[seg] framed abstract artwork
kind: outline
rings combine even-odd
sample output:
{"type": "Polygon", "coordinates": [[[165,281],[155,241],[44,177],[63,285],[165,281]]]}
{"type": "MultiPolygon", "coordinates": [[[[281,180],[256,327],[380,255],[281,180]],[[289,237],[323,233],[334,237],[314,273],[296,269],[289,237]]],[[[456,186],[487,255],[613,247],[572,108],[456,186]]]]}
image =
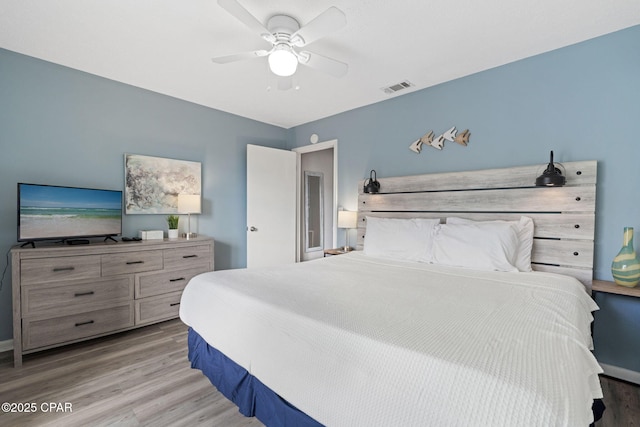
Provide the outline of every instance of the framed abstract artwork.
{"type": "Polygon", "coordinates": [[[201,194],[201,163],[197,162],[132,154],[125,154],[125,214],[173,214],[178,212],[178,194],[201,194]]]}

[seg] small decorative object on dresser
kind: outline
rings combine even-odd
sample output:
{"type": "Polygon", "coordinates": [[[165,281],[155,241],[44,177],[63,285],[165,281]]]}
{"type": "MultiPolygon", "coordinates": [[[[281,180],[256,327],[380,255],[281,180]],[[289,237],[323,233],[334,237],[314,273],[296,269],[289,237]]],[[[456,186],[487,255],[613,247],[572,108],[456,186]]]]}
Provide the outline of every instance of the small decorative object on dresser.
{"type": "Polygon", "coordinates": [[[170,215],[167,217],[168,229],[168,237],[169,239],[173,239],[178,238],[178,232],[179,216],[175,215],[170,215]]]}
{"type": "Polygon", "coordinates": [[[163,240],[164,236],[164,234],[162,230],[139,230],[138,235],[138,237],[142,240],[163,240]]]}
{"type": "Polygon", "coordinates": [[[628,287],[635,287],[640,281],[640,262],[637,258],[633,243],[633,227],[625,227],[623,237],[623,246],[617,255],[613,260],[611,268],[613,277],[616,284],[628,287]]]}
{"type": "Polygon", "coordinates": [[[14,340],[14,366],[19,367],[22,363],[22,355],[79,341],[139,327],[178,317],[182,291],[191,278],[214,269],[214,242],[212,238],[201,237],[188,240],[144,240],[137,244],[90,244],[81,248],[51,244],[35,248],[13,247],[11,251],[14,340]]]}

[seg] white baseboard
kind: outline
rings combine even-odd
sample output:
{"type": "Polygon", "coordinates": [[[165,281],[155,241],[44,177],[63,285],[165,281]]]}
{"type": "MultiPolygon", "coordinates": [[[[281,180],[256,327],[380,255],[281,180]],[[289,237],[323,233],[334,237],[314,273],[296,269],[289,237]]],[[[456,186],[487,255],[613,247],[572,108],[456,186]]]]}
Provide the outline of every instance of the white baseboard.
{"type": "Polygon", "coordinates": [[[605,375],[609,376],[630,382],[637,384],[640,384],[640,372],[638,372],[623,368],[611,365],[604,364],[600,363],[605,375]]]}
{"type": "Polygon", "coordinates": [[[12,339],[8,339],[10,340],[0,341],[0,352],[5,352],[14,350],[13,349],[13,341],[12,339]]]}

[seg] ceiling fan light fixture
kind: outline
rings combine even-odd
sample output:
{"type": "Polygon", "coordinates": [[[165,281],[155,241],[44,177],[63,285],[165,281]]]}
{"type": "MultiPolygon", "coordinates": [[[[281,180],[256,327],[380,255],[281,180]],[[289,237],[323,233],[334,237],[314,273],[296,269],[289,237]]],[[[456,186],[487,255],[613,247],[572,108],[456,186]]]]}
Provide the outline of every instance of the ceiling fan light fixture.
{"type": "Polygon", "coordinates": [[[275,46],[274,51],[270,54],[268,59],[270,70],[275,74],[282,77],[292,76],[297,71],[298,59],[291,47],[286,44],[279,44],[275,46]]]}
{"type": "MultiPolygon", "coordinates": [[[[297,51],[296,48],[302,48],[344,27],[347,23],[345,13],[334,6],[330,7],[302,26],[293,17],[283,14],[277,14],[270,17],[265,24],[257,18],[236,0],[217,0],[218,5],[254,32],[272,45],[270,50],[261,50],[214,57],[212,61],[218,64],[223,64],[260,57],[267,56],[270,71],[278,77],[292,77],[297,71],[298,64],[324,72],[335,77],[342,77],[348,72],[348,64],[319,54],[306,51],[297,51]]],[[[289,88],[294,87],[289,83],[289,88]]]]}

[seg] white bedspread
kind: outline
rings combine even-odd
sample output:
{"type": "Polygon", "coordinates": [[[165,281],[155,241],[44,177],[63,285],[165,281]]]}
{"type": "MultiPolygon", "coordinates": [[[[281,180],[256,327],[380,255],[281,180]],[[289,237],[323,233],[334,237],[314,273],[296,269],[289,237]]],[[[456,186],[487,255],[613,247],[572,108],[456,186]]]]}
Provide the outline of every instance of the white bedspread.
{"type": "Polygon", "coordinates": [[[213,346],[239,364],[275,392],[319,422],[329,426],[586,426],[592,422],[591,401],[602,396],[597,374],[602,371],[590,351],[592,311],[598,309],[581,284],[573,278],[547,273],[520,273],[486,272],[415,263],[384,260],[354,253],[276,268],[222,271],[203,274],[192,279],[183,293],[179,316],[213,346]]]}

